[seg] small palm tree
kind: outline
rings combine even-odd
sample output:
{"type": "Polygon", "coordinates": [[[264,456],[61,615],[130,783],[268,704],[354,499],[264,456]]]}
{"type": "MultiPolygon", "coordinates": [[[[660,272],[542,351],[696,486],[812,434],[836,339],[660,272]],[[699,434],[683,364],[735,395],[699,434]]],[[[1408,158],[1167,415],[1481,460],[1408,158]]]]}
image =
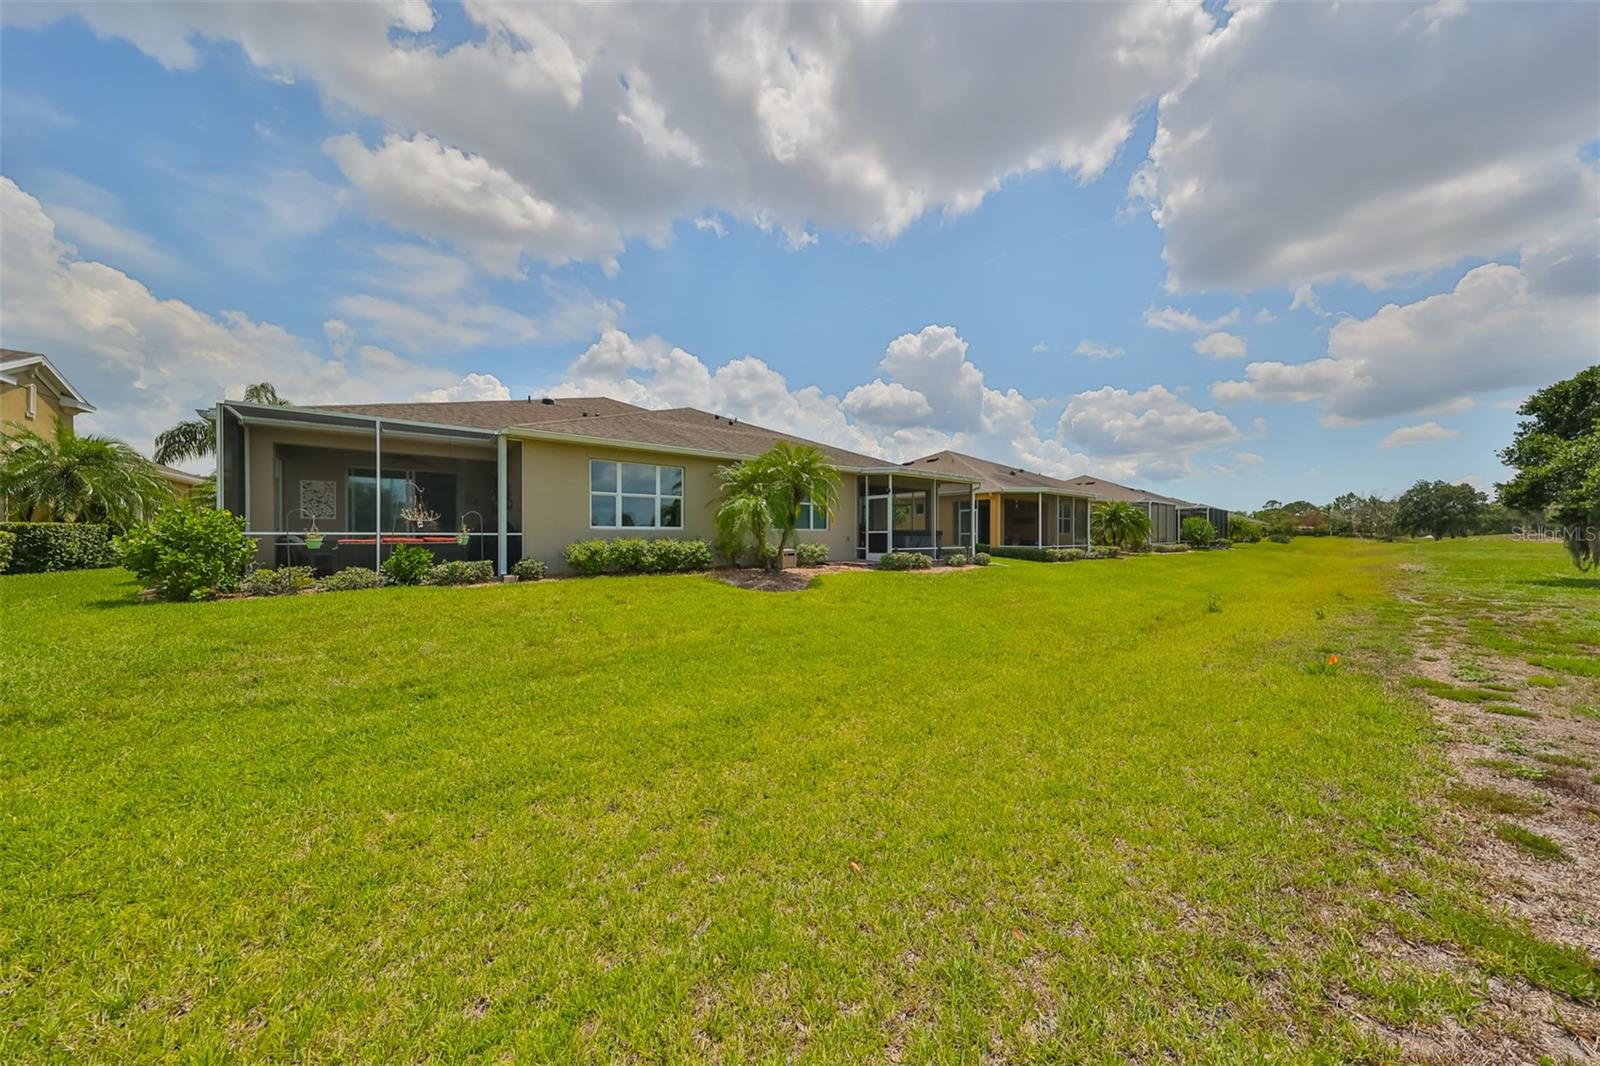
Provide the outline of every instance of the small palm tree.
{"type": "Polygon", "coordinates": [[[94,435],[78,436],[66,422],[59,422],[50,439],[13,423],[12,431],[0,436],[0,497],[25,515],[42,512],[48,521],[98,521],[124,528],[141,520],[172,499],[171,491],[150,462],[123,441],[94,435]]]}
{"type": "Polygon", "coordinates": [[[1151,527],[1150,517],[1147,512],[1125,501],[1114,501],[1096,506],[1093,515],[1093,527],[1098,540],[1128,550],[1136,548],[1148,539],[1151,527]]]}
{"type": "Polygon", "coordinates": [[[718,477],[722,484],[717,520],[723,554],[736,559],[747,540],[753,542],[757,558],[768,566],[777,567],[784,549],[796,542],[800,510],[807,502],[831,516],[837,508],[839,476],[818,448],[779,441],[759,457],[719,468],[718,477]],[[775,551],[769,547],[769,537],[775,530],[779,536],[775,551]]]}
{"type": "MultiPolygon", "coordinates": [[[[197,418],[183,421],[161,433],[155,438],[154,459],[159,463],[170,465],[216,453],[216,426],[211,419],[197,418]]],[[[271,383],[264,382],[247,386],[244,391],[243,402],[275,406],[287,406],[289,402],[281,398],[271,383]]]]}

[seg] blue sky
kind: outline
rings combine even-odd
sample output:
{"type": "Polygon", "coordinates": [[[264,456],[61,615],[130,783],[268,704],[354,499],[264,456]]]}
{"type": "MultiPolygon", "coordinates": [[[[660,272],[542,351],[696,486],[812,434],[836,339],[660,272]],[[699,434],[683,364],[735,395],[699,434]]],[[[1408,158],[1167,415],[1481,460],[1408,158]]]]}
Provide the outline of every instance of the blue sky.
{"type": "Polygon", "coordinates": [[[83,427],[140,443],[191,408],[265,377],[302,402],[603,391],[647,404],[689,403],[902,459],[946,445],[1065,475],[1088,471],[1234,507],[1353,491],[1394,493],[1421,476],[1493,482],[1521,397],[1598,359],[1596,7],[1255,8],[1226,21],[1200,8],[1017,9],[997,28],[958,7],[877,12],[766,8],[742,21],[727,7],[647,26],[649,12],[516,8],[498,12],[412,4],[286,13],[183,5],[140,14],[9,5],[0,46],[0,162],[6,180],[2,343],[48,353],[100,409],[83,427]]]}

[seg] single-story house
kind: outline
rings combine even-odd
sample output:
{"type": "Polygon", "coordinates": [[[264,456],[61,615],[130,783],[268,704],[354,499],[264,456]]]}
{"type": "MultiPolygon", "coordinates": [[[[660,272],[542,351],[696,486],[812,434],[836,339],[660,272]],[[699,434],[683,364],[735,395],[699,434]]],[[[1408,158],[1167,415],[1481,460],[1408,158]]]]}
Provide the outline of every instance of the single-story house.
{"type": "Polygon", "coordinates": [[[974,531],[940,508],[941,501],[963,499],[972,505],[980,478],[957,470],[907,467],[696,409],[649,410],[604,397],[523,400],[428,403],[274,406],[225,401],[204,414],[218,421],[217,504],[243,517],[262,564],[310,564],[322,570],[379,563],[399,543],[423,544],[442,558],[491,559],[501,573],[520,558],[538,558],[559,572],[566,543],[592,537],[672,537],[714,540],[718,466],[759,455],[779,440],[815,444],[841,472],[838,514],[805,509],[801,540],[826,545],[833,559],[875,560],[891,549],[939,553],[975,549],[974,531]]]}
{"type": "Polygon", "coordinates": [[[1148,542],[1153,545],[1178,543],[1180,526],[1179,510],[1191,504],[1176,498],[1113,482],[1091,475],[1083,475],[1068,480],[1068,484],[1078,491],[1093,493],[1104,500],[1128,502],[1149,514],[1151,531],[1148,542]]]}
{"type": "Polygon", "coordinates": [[[1229,536],[1229,510],[1199,503],[1185,503],[1179,507],[1178,515],[1180,527],[1183,520],[1192,517],[1200,517],[1209,521],[1219,537],[1225,538],[1229,536]]]}
{"type": "Polygon", "coordinates": [[[907,469],[923,476],[933,471],[977,480],[977,488],[969,500],[956,483],[941,489],[941,523],[957,529],[964,542],[974,527],[978,543],[1001,546],[1070,547],[1087,548],[1091,542],[1092,504],[1106,497],[1065,480],[945,449],[904,464],[907,469]]]}

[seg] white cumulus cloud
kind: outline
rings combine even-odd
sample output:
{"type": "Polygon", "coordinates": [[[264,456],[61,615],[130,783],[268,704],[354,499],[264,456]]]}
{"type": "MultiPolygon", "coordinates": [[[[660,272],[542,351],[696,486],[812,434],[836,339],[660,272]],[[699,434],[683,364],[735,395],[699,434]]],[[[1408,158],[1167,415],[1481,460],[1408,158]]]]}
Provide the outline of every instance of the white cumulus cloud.
{"type": "Polygon", "coordinates": [[[1397,428],[1385,436],[1380,443],[1381,448],[1391,448],[1423,444],[1452,439],[1459,436],[1458,430],[1440,425],[1437,421],[1430,420],[1421,424],[1397,428]]]}

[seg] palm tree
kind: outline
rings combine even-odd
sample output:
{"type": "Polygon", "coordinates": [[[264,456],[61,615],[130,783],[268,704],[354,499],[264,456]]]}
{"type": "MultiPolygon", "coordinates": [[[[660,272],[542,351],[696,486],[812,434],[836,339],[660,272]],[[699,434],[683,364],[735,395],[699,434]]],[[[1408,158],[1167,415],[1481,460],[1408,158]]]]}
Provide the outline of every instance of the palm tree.
{"type": "Polygon", "coordinates": [[[59,422],[51,439],[14,424],[12,432],[0,436],[0,494],[11,507],[29,515],[42,511],[48,521],[98,521],[124,528],[145,518],[173,497],[154,466],[123,441],[94,435],[78,436],[67,422],[59,422]]]}
{"type": "MultiPolygon", "coordinates": [[[[155,439],[154,457],[156,462],[170,465],[216,453],[216,426],[211,419],[197,418],[183,421],[158,435],[155,439]]],[[[246,403],[276,406],[287,406],[289,402],[281,398],[272,383],[262,382],[245,387],[243,399],[246,403]]]]}
{"type": "Polygon", "coordinates": [[[771,567],[779,564],[783,550],[796,543],[800,510],[807,503],[831,516],[837,509],[839,475],[821,451],[814,447],[780,440],[759,457],[718,469],[723,488],[717,519],[725,554],[735,555],[747,536],[754,542],[758,558],[771,567]],[[778,533],[777,551],[769,551],[768,538],[772,530],[778,533]]]}
{"type": "Polygon", "coordinates": [[[1126,501],[1115,501],[1096,506],[1093,515],[1093,527],[1098,538],[1104,543],[1131,550],[1148,540],[1151,525],[1148,513],[1126,501]]]}

